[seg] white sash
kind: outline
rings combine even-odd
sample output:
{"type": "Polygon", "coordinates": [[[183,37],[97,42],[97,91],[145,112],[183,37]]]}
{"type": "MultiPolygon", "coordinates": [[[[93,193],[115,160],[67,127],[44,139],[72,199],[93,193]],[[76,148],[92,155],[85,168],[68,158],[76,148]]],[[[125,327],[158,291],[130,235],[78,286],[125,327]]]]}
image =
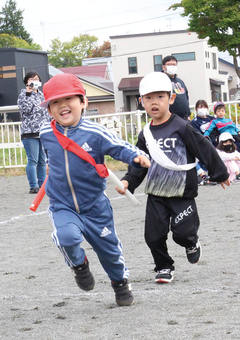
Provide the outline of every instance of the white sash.
{"type": "Polygon", "coordinates": [[[149,150],[149,152],[153,160],[161,166],[170,170],[181,171],[186,171],[196,167],[197,162],[193,163],[177,165],[165,155],[165,153],[157,146],[157,142],[156,141],[153,137],[149,127],[151,123],[147,123],[149,124],[146,124],[143,130],[144,136],[148,146],[149,150]]]}

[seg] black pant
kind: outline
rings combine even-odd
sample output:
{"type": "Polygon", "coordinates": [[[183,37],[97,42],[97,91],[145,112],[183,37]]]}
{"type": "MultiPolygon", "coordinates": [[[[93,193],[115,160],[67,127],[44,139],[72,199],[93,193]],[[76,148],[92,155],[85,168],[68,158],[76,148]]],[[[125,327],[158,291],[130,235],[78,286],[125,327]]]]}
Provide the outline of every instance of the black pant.
{"type": "Polygon", "coordinates": [[[149,195],[147,202],[145,224],[145,240],[151,251],[155,264],[155,271],[166,268],[174,269],[174,262],[168,253],[167,245],[168,231],[172,231],[173,240],[178,244],[184,247],[194,247],[198,239],[197,233],[199,226],[199,219],[196,204],[194,199],[172,198],[160,197],[149,195]]]}

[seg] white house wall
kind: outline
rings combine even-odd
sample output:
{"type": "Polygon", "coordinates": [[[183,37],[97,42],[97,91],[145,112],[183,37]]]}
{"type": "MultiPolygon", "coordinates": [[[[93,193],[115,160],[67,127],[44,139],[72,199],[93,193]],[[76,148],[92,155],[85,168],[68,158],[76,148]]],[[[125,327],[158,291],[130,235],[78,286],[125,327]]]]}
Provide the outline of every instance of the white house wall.
{"type": "MultiPolygon", "coordinates": [[[[178,66],[178,75],[185,83],[189,92],[190,105],[194,105],[198,99],[204,99],[208,102],[211,102],[211,93],[210,89],[209,78],[220,79],[218,70],[212,70],[211,53],[218,53],[216,48],[209,47],[206,40],[199,40],[196,33],[182,31],[171,32],[156,34],[143,34],[118,37],[111,37],[112,55],[112,63],[114,79],[114,87],[116,111],[123,111],[123,98],[122,91],[118,91],[118,86],[122,78],[138,77],[142,77],[146,74],[154,70],[153,59],[153,55],[162,55],[162,58],[173,53],[178,53],[195,52],[196,60],[190,61],[179,61],[178,66]],[[137,64],[138,74],[128,74],[128,57],[137,57],[137,64]],[[207,60],[205,54],[206,49],[210,54],[210,60],[211,68],[207,70],[206,65],[207,60]]],[[[218,63],[218,54],[217,61],[218,63]]]]}

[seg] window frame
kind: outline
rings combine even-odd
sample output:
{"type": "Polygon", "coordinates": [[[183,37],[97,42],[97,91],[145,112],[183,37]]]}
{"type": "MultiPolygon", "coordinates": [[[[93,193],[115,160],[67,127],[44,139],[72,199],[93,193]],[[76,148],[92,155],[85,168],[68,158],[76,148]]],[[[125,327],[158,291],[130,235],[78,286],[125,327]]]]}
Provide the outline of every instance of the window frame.
{"type": "Polygon", "coordinates": [[[173,53],[172,56],[174,56],[177,60],[177,62],[188,61],[192,61],[196,60],[196,54],[193,50],[193,52],[187,52],[177,53],[173,53]],[[181,59],[179,59],[179,56],[182,55],[191,55],[189,54],[193,55],[193,58],[181,59]]]}
{"type": "Polygon", "coordinates": [[[163,60],[162,55],[153,55],[153,64],[154,72],[161,72],[162,70],[162,58],[163,60]],[[155,63],[155,59],[156,57],[160,57],[161,59],[161,64],[157,63],[155,63]],[[156,69],[157,67],[155,66],[160,66],[160,69],[156,69]]]}
{"type": "Polygon", "coordinates": [[[137,57],[128,57],[128,73],[131,74],[137,74],[138,72],[137,61],[137,57]],[[132,60],[135,59],[135,66],[132,66],[130,64],[131,60],[132,60]],[[134,68],[135,67],[135,69],[131,71],[131,68],[134,68]]]}

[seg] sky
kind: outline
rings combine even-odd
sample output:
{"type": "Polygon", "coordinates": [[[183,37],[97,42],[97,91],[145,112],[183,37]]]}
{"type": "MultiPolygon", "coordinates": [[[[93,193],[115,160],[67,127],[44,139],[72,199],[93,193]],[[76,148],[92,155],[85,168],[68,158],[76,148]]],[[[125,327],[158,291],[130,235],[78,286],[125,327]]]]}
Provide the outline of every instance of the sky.
{"type": "MultiPolygon", "coordinates": [[[[41,45],[44,50],[48,49],[52,39],[58,38],[62,41],[70,41],[75,36],[86,33],[90,35],[95,35],[99,40],[99,44],[106,40],[110,40],[108,36],[138,33],[144,33],[158,31],[178,30],[187,28],[187,19],[178,14],[182,10],[168,11],[170,5],[179,1],[177,0],[150,0],[146,1],[136,0],[122,0],[118,1],[110,0],[67,0],[63,1],[59,0],[43,0],[39,1],[29,0],[16,0],[17,8],[23,10],[24,26],[35,42],[41,45]]],[[[0,1],[4,4],[7,1],[0,1]]]]}
{"type": "MultiPolygon", "coordinates": [[[[150,0],[146,1],[140,0],[122,0],[118,1],[110,0],[64,0],[42,0],[38,1],[32,0],[15,0],[17,5],[17,9],[23,10],[24,26],[35,42],[39,44],[43,50],[48,50],[53,39],[58,38],[63,42],[72,40],[74,36],[78,36],[84,33],[98,37],[98,45],[100,45],[105,41],[110,40],[109,36],[163,31],[182,30],[188,28],[188,22],[187,17],[181,17],[182,9],[178,9],[174,11],[168,9],[172,4],[180,2],[180,0],[150,0]]],[[[233,61],[226,52],[219,55],[229,61],[233,61]]],[[[2,8],[7,0],[0,0],[0,7],[2,8]]]]}

